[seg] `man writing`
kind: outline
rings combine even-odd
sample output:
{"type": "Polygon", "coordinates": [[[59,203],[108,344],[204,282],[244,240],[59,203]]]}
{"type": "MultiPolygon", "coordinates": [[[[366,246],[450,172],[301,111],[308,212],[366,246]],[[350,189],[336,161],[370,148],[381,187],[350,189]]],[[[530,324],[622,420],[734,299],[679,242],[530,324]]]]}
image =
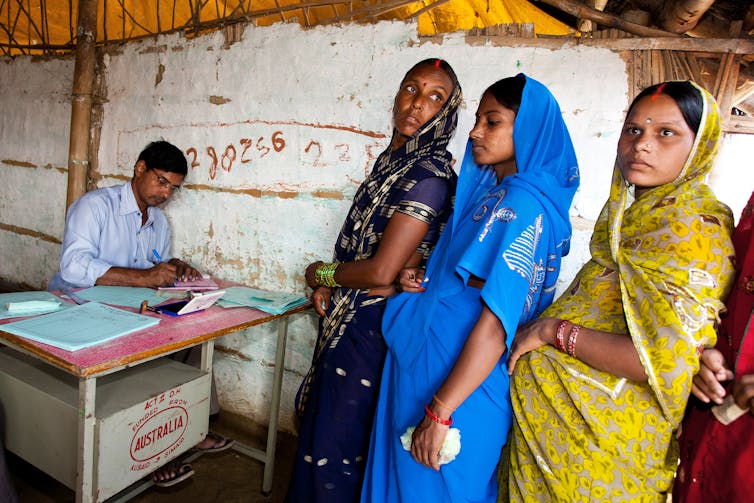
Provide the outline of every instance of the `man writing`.
{"type": "MultiPolygon", "coordinates": [[[[170,228],[167,220],[160,208],[182,184],[187,173],[187,162],[181,150],[166,141],[157,141],[150,144],[140,153],[130,182],[89,192],[78,199],[68,210],[60,259],[60,270],[48,284],[48,290],[61,290],[98,285],[144,287],[154,288],[172,285],[175,280],[192,280],[201,278],[201,273],[183,261],[170,255],[170,228]]],[[[177,459],[154,472],[152,477],[156,484],[163,486],[172,485],[191,476],[194,472],[189,465],[177,459]]],[[[216,452],[232,447],[232,440],[211,432],[194,448],[216,452]]],[[[198,367],[201,353],[195,348],[172,355],[176,359],[198,367]]],[[[213,380],[209,414],[220,412],[213,380]]]]}
{"type": "Polygon", "coordinates": [[[109,285],[143,287],[170,286],[177,279],[197,279],[202,276],[197,270],[179,259],[170,257],[170,229],[165,215],[157,206],[166,202],[182,183],[187,173],[187,163],[182,151],[166,141],[157,141],[150,144],[142,151],[135,165],[133,178],[129,183],[100,189],[87,193],[76,201],[68,211],[60,261],[60,272],[55,275],[49,285],[50,291],[97,285],[109,285]]]}

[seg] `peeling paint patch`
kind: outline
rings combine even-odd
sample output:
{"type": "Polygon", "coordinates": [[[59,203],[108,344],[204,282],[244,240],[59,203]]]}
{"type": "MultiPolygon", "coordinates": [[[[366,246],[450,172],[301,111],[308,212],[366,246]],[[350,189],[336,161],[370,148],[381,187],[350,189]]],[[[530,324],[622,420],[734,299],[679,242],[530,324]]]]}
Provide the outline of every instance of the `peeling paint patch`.
{"type": "Polygon", "coordinates": [[[338,200],[343,200],[344,196],[342,192],[331,191],[321,190],[312,191],[312,195],[318,198],[338,200]]]}
{"type": "Polygon", "coordinates": [[[0,229],[17,234],[22,235],[30,236],[39,239],[56,244],[61,244],[61,240],[55,237],[36,231],[4,223],[0,223],[0,229]]]}
{"type": "Polygon", "coordinates": [[[3,163],[8,165],[21,167],[36,168],[35,164],[23,161],[18,161],[7,159],[3,159],[3,163]]]}
{"type": "Polygon", "coordinates": [[[226,355],[230,357],[249,362],[254,361],[243,353],[237,350],[224,346],[215,344],[215,350],[226,355]]]}
{"type": "Polygon", "coordinates": [[[139,54],[159,53],[163,53],[167,51],[167,45],[158,45],[154,46],[148,47],[140,51],[139,54]]]}
{"type": "Polygon", "coordinates": [[[165,66],[163,64],[159,64],[158,66],[158,70],[155,81],[155,87],[157,87],[161,82],[162,81],[165,70],[165,66]]]}
{"type": "Polygon", "coordinates": [[[262,191],[262,195],[266,197],[272,196],[274,197],[278,197],[282,199],[292,199],[297,198],[298,192],[290,191],[262,191]]]}
{"type": "Polygon", "coordinates": [[[213,95],[209,97],[209,101],[211,104],[218,105],[222,105],[231,102],[232,100],[228,98],[225,98],[221,96],[220,96],[213,95]]]}

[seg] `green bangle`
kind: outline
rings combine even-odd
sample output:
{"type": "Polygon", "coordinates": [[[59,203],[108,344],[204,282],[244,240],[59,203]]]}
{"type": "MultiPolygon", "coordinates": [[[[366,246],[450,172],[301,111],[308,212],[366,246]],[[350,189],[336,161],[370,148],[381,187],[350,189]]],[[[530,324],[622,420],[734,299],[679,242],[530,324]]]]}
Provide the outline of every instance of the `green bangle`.
{"type": "Polygon", "coordinates": [[[330,287],[338,287],[340,286],[336,281],[334,277],[335,272],[339,264],[337,263],[327,263],[321,265],[316,268],[315,273],[315,281],[320,285],[330,287]]]}

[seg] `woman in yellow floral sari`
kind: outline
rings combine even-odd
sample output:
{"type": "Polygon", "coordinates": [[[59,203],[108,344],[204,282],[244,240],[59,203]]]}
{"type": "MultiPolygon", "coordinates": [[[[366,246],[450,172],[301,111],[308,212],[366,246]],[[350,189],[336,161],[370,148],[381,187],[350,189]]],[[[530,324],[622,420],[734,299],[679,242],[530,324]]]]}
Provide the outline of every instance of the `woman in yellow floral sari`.
{"type": "Polygon", "coordinates": [[[715,344],[715,322],[732,279],[731,210],[717,200],[703,181],[711,167],[720,134],[720,121],[716,103],[709,93],[690,82],[668,82],[645,89],[631,104],[619,141],[610,195],[597,221],[590,247],[592,258],[582,268],[567,291],[535,321],[519,330],[511,348],[509,367],[514,418],[509,477],[506,481],[511,501],[626,501],[665,502],[677,464],[676,431],[684,413],[701,349],[715,344]]]}

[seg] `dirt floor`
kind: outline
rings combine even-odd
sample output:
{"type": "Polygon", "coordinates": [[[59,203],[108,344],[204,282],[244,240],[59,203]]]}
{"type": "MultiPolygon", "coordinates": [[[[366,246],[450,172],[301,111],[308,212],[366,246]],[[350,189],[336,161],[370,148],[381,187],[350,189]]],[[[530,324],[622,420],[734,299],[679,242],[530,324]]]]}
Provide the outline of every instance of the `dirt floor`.
{"type": "MultiPolygon", "coordinates": [[[[151,487],[131,500],[135,503],[208,503],[212,502],[235,503],[276,503],[283,502],[292,467],[292,461],[295,451],[295,437],[289,434],[279,433],[278,439],[272,491],[268,497],[261,494],[263,467],[261,462],[243,455],[231,449],[223,452],[203,455],[191,463],[195,473],[193,477],[170,488],[151,487]]],[[[21,503],[71,503],[75,501],[74,492],[14,455],[6,452],[13,482],[21,503]]],[[[224,419],[222,415],[210,424],[211,429],[242,442],[248,446],[263,448],[266,431],[249,432],[248,426],[241,426],[231,418],[224,419]]]]}

